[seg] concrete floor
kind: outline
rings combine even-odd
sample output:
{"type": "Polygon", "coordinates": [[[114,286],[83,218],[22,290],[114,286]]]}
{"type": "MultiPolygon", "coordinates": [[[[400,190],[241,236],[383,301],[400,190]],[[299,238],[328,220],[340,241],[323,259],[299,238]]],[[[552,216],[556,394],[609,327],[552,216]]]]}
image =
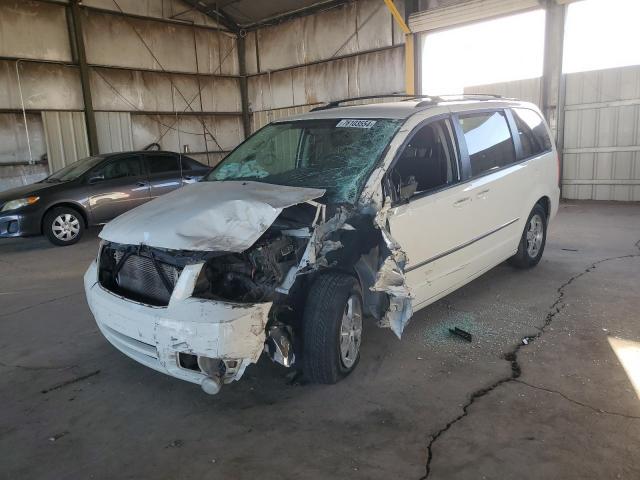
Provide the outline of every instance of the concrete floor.
{"type": "Polygon", "coordinates": [[[264,359],[215,397],[206,396],[195,386],[149,370],[119,353],[100,336],[84,300],[81,276],[98,248],[95,232],[75,247],[56,248],[41,239],[0,241],[0,479],[152,478],[157,479],[418,478],[580,478],[640,478],[640,399],[630,380],[640,376],[640,204],[565,203],[552,227],[544,258],[537,268],[524,272],[502,265],[439,302],[417,313],[401,341],[372,325],[366,330],[360,366],[349,378],[335,386],[287,385],[287,370],[264,359]],[[448,335],[449,326],[461,326],[475,335],[471,344],[448,335]],[[625,340],[627,358],[635,357],[635,368],[624,369],[614,351],[625,340]],[[520,348],[524,337],[538,337],[520,348]]]}

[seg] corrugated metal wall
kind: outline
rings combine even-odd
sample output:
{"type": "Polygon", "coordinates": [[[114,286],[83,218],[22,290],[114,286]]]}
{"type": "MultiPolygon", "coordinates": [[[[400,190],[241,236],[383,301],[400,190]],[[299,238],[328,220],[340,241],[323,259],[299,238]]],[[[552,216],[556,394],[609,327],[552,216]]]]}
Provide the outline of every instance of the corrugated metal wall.
{"type": "Polygon", "coordinates": [[[76,161],[89,155],[89,149],[85,118],[83,112],[69,112],[43,111],[42,115],[48,155],[48,161],[49,173],[52,173],[76,161]]]}
{"type": "MultiPolygon", "coordinates": [[[[185,145],[200,158],[218,161],[222,151],[230,150],[243,139],[238,58],[236,40],[233,35],[221,31],[214,20],[179,0],[118,0],[83,0],[81,13],[92,94],[98,130],[98,145],[101,153],[138,148],[154,141],[171,150],[183,149],[185,145]],[[185,117],[167,121],[176,111],[185,117]]],[[[53,3],[34,0],[0,0],[0,102],[0,190],[13,186],[15,182],[48,172],[49,166],[39,161],[47,150],[42,115],[46,116],[50,164],[52,168],[68,163],[86,150],[86,138],[70,135],[78,129],[67,129],[69,119],[77,119],[84,109],[81,81],[70,35],[68,2],[53,3]],[[8,165],[28,164],[31,158],[37,163],[28,169],[30,175],[16,174],[8,165]],[[23,103],[27,114],[32,157],[28,153],[26,131],[22,114],[23,103]],[[78,143],[71,147],[70,138],[78,143]],[[54,139],[56,133],[64,136],[54,139]]]]}
{"type": "Polygon", "coordinates": [[[566,85],[563,184],[563,197],[573,199],[640,201],[640,65],[622,68],[576,73],[566,75],[566,85]]]}
{"type": "Polygon", "coordinates": [[[475,94],[481,93],[486,94],[494,94],[503,96],[509,98],[515,98],[533,103],[539,106],[541,97],[541,77],[526,79],[509,82],[504,82],[484,85],[465,87],[464,93],[475,94]]]}
{"type": "MultiPolygon", "coordinates": [[[[252,115],[253,131],[274,119],[307,111],[319,103],[356,96],[403,92],[404,88],[404,38],[382,0],[360,0],[309,16],[299,18],[279,25],[262,28],[246,36],[249,104],[252,115]]],[[[404,2],[395,0],[399,10],[404,12],[404,2]]]]}

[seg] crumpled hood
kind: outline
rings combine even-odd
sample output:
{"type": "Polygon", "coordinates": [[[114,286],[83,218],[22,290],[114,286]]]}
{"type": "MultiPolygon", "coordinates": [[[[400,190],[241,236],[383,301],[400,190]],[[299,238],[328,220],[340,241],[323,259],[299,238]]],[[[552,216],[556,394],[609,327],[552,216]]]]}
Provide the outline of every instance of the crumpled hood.
{"type": "Polygon", "coordinates": [[[325,191],[321,189],[294,187],[247,181],[217,181],[195,183],[155,199],[120,216],[108,223],[99,235],[102,239],[116,243],[137,245],[144,244],[149,246],[176,250],[241,252],[251,247],[271,225],[284,208],[321,197],[325,191]]]}

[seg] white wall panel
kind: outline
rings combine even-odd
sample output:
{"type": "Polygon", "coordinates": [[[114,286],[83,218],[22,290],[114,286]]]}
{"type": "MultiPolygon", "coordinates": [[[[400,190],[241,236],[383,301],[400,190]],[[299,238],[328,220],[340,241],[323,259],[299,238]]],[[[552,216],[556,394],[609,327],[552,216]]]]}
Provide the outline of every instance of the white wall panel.
{"type": "Polygon", "coordinates": [[[42,113],[47,149],[50,174],[76,161],[89,155],[88,139],[86,129],[85,117],[83,112],[60,112],[51,111],[42,113]]]}
{"type": "Polygon", "coordinates": [[[640,201],[640,66],[621,68],[570,74],[566,76],[566,94],[563,169],[563,194],[564,198],[579,199],[640,201]]]}
{"type": "Polygon", "coordinates": [[[95,112],[98,137],[99,153],[107,153],[133,150],[133,138],[130,113],[126,112],[95,112]]]}
{"type": "Polygon", "coordinates": [[[516,98],[520,100],[531,102],[539,106],[541,95],[541,77],[536,78],[527,79],[483,85],[465,87],[464,93],[473,94],[491,94],[500,95],[509,98],[516,98]]]}

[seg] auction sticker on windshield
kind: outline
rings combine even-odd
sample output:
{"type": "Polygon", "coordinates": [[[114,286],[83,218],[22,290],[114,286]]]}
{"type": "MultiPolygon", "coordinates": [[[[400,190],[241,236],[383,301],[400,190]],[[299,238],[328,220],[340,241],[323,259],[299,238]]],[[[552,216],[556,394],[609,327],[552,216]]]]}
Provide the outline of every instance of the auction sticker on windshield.
{"type": "Polygon", "coordinates": [[[351,119],[342,119],[335,127],[352,128],[363,128],[367,129],[371,128],[376,124],[375,120],[351,119]]]}

